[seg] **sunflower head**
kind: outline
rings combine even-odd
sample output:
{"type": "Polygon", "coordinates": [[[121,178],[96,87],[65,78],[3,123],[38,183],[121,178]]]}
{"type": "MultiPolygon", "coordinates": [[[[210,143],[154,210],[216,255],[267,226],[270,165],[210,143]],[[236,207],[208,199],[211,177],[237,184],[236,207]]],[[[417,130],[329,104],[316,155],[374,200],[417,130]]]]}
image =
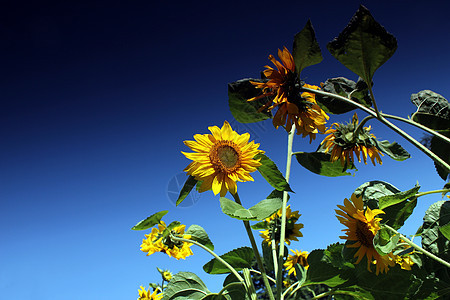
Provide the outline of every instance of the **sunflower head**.
{"type": "Polygon", "coordinates": [[[370,133],[371,127],[360,128],[357,115],[355,112],[351,123],[344,124],[338,123],[333,123],[330,129],[328,129],[325,133],[329,135],[321,142],[322,148],[326,153],[330,152],[332,162],[339,160],[343,167],[351,165],[354,161],[354,153],[355,153],[359,162],[361,162],[361,158],[360,154],[361,152],[365,164],[367,164],[367,158],[369,156],[374,166],[376,160],[381,166],[382,162],[380,157],[380,153],[383,157],[383,153],[376,147],[376,137],[370,133]]]}
{"type": "Polygon", "coordinates": [[[294,253],[291,255],[289,255],[285,263],[284,264],[289,275],[294,272],[294,276],[296,276],[295,265],[298,264],[302,265],[305,269],[308,269],[309,265],[307,261],[307,258],[309,253],[306,251],[301,252],[297,250],[290,250],[294,253]]]}
{"type": "MultiPolygon", "coordinates": [[[[277,244],[280,242],[282,218],[282,213],[281,209],[265,220],[267,225],[267,229],[260,232],[260,236],[264,239],[265,242],[271,245],[273,239],[277,244]]],[[[297,211],[291,212],[290,205],[286,207],[286,220],[285,237],[285,241],[289,246],[291,240],[298,241],[297,237],[301,237],[303,236],[300,230],[305,226],[300,223],[296,223],[301,215],[297,211]]]]}
{"type": "Polygon", "coordinates": [[[216,196],[219,192],[222,198],[229,191],[234,195],[237,191],[237,181],[244,182],[253,180],[249,173],[256,171],[259,166],[261,166],[260,159],[254,159],[255,155],[264,153],[264,151],[258,149],[259,145],[248,141],[250,137],[249,133],[245,133],[240,135],[234,131],[226,120],[221,128],[216,126],[208,127],[212,134],[198,134],[194,135],[195,141],[183,141],[195,153],[188,153],[182,152],[186,157],[192,161],[184,170],[190,175],[194,176],[197,181],[201,182],[198,192],[203,192],[211,189],[216,196]]]}
{"type": "Polygon", "coordinates": [[[163,298],[163,293],[156,294],[158,290],[154,290],[153,293],[150,293],[150,287],[147,291],[144,287],[140,286],[140,290],[138,290],[139,294],[139,296],[138,300],[159,300],[163,298]]]}

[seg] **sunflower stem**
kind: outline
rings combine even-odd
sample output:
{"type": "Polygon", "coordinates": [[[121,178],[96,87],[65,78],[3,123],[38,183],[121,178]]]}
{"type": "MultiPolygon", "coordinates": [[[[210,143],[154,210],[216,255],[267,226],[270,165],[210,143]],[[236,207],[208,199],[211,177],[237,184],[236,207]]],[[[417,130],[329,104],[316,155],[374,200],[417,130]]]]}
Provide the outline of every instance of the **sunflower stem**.
{"type": "Polygon", "coordinates": [[[416,198],[427,195],[437,193],[446,193],[450,192],[450,189],[442,189],[440,190],[436,190],[424,192],[418,193],[414,196],[416,198]]]}
{"type": "MultiPolygon", "coordinates": [[[[282,268],[284,255],[286,230],[286,209],[288,197],[288,192],[284,191],[283,194],[283,200],[282,209],[281,224],[280,241],[278,257],[278,266],[280,266],[277,271],[276,275],[277,299],[283,300],[282,291],[282,268]]],[[[285,177],[287,184],[289,181],[290,173],[291,169],[293,141],[295,133],[295,127],[294,125],[288,135],[287,159],[286,164],[286,170],[285,177]]]]}
{"type": "Polygon", "coordinates": [[[276,244],[277,246],[274,236],[271,241],[271,246],[273,259],[274,269],[274,273],[277,274],[278,270],[278,264],[277,253],[276,244]]]}
{"type": "Polygon", "coordinates": [[[377,104],[374,97],[372,89],[372,85],[371,83],[367,83],[369,90],[370,96],[372,100],[374,109],[378,119],[382,118],[381,114],[377,106],[377,104]]]}
{"type": "Polygon", "coordinates": [[[401,234],[393,228],[388,225],[384,224],[383,225],[384,227],[390,230],[394,233],[398,234],[401,239],[410,246],[414,248],[416,250],[444,265],[450,268],[450,263],[440,258],[428,251],[417,245],[408,239],[408,238],[401,234]]]}
{"type": "MultiPolygon", "coordinates": [[[[262,261],[255,241],[249,221],[243,221],[244,225],[245,228],[249,237],[254,254],[259,268],[260,269],[263,281],[268,293],[270,300],[275,300],[269,281],[268,281],[266,272],[262,261]]],[[[240,198],[237,192],[235,193],[237,194],[232,194],[233,197],[238,204],[242,205],[240,198]]]]}
{"type": "Polygon", "coordinates": [[[370,115],[368,116],[366,116],[358,125],[355,131],[355,135],[358,135],[359,133],[362,129],[365,123],[371,119],[375,118],[374,116],[370,115]]]}

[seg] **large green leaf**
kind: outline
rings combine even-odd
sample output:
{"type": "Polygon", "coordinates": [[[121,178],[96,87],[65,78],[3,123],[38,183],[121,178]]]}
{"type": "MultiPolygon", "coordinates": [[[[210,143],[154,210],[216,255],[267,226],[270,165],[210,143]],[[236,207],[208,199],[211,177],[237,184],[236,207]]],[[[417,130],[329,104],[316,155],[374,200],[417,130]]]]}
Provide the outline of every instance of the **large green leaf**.
{"type": "Polygon", "coordinates": [[[162,300],[183,300],[190,299],[194,300],[201,299],[210,293],[206,286],[202,281],[196,274],[189,272],[179,272],[173,276],[167,287],[164,291],[162,300]]]}
{"type": "MultiPolygon", "coordinates": [[[[309,152],[311,153],[303,152],[297,152],[296,155],[297,161],[304,167],[310,171],[317,174],[330,177],[343,176],[348,175],[352,175],[351,173],[347,172],[345,168],[341,165],[340,161],[330,162],[331,155],[326,153],[320,152],[309,152]]],[[[357,171],[357,168],[352,164],[348,169],[352,169],[357,171]]]]}
{"type": "MultiPolygon", "coordinates": [[[[450,144],[435,136],[433,136],[431,140],[431,151],[437,155],[443,160],[447,163],[450,164],[450,144]]],[[[440,164],[436,162],[434,162],[436,170],[441,178],[446,181],[450,173],[450,171],[440,164]]],[[[446,136],[450,138],[450,130],[446,130],[448,131],[442,131],[441,133],[446,136]]]]}
{"type": "Polygon", "coordinates": [[[248,209],[246,209],[239,204],[231,200],[221,196],[220,200],[222,211],[229,216],[240,220],[249,221],[257,221],[262,220],[267,218],[280,209],[282,205],[282,199],[278,198],[269,199],[265,199],[259,202],[255,205],[248,209]]]}
{"type": "Polygon", "coordinates": [[[419,92],[411,95],[411,102],[417,106],[417,110],[412,116],[412,120],[435,130],[446,130],[450,129],[450,103],[441,95],[430,90],[423,90],[419,92]]]}
{"type": "Polygon", "coordinates": [[[397,48],[397,41],[395,37],[389,33],[373,18],[368,9],[361,5],[344,30],[332,41],[328,43],[327,47],[331,54],[349,69],[361,77],[367,83],[372,83],[372,79],[375,71],[393,55],[397,48]]]}
{"type": "Polygon", "coordinates": [[[379,231],[378,231],[373,240],[374,247],[378,253],[382,255],[386,255],[390,253],[396,248],[400,238],[398,234],[395,234],[390,230],[383,226],[382,225],[379,231]]]}
{"type": "Polygon", "coordinates": [[[419,190],[421,186],[417,184],[411,189],[403,192],[399,192],[391,195],[387,195],[379,198],[379,207],[380,209],[384,209],[387,207],[400,203],[409,199],[415,196],[419,190]]]}
{"type": "Polygon", "coordinates": [[[201,226],[197,225],[193,224],[195,225],[192,225],[187,229],[186,234],[192,235],[191,236],[190,240],[191,239],[196,241],[203,245],[211,250],[214,250],[214,246],[210,239],[209,238],[205,230],[201,226]]]}
{"type": "Polygon", "coordinates": [[[162,217],[168,213],[167,209],[166,211],[164,211],[158,212],[137,223],[137,224],[130,229],[134,230],[145,230],[152,227],[157,224],[161,221],[162,217]]]}
{"type": "Polygon", "coordinates": [[[178,198],[176,202],[176,206],[178,206],[189,194],[193,188],[198,182],[195,178],[194,176],[190,175],[187,179],[181,190],[178,198]]]}
{"type": "Polygon", "coordinates": [[[300,32],[296,34],[294,38],[293,49],[293,56],[296,68],[297,74],[300,74],[303,69],[309,66],[320,63],[323,59],[321,52],[320,47],[316,39],[314,30],[312,24],[310,20],[308,20],[304,28],[300,32]]]}
{"type": "Polygon", "coordinates": [[[406,159],[410,158],[410,154],[401,146],[396,142],[391,143],[387,140],[381,141],[374,139],[376,143],[378,149],[385,154],[386,154],[395,160],[400,161],[406,160],[406,159]]]}
{"type": "MultiPolygon", "coordinates": [[[[224,254],[220,256],[220,257],[238,271],[242,270],[244,268],[251,268],[253,263],[254,257],[254,253],[252,248],[248,247],[240,247],[224,254]]],[[[204,271],[209,274],[223,274],[231,272],[227,267],[218,260],[214,258],[203,266],[204,271]]]]}
{"type": "Polygon", "coordinates": [[[244,79],[228,84],[229,108],[234,118],[241,123],[251,123],[261,121],[272,118],[272,113],[267,111],[259,112],[259,109],[270,100],[266,97],[252,101],[246,101],[249,99],[258,96],[262,94],[261,89],[257,89],[249,81],[260,82],[268,81],[261,79],[250,79],[244,79]]]}
{"type": "Polygon", "coordinates": [[[257,169],[261,174],[272,187],[280,191],[285,191],[292,192],[292,191],[289,185],[286,181],[284,177],[274,162],[270,158],[263,154],[257,154],[254,159],[260,159],[260,163],[263,164],[257,169]]]}
{"type": "Polygon", "coordinates": [[[238,285],[234,284],[235,283],[239,283],[239,281],[235,276],[234,274],[229,274],[225,279],[223,283],[223,287],[225,288],[226,286],[226,296],[228,299],[235,300],[248,300],[249,298],[247,293],[243,285],[242,284],[238,285]]]}

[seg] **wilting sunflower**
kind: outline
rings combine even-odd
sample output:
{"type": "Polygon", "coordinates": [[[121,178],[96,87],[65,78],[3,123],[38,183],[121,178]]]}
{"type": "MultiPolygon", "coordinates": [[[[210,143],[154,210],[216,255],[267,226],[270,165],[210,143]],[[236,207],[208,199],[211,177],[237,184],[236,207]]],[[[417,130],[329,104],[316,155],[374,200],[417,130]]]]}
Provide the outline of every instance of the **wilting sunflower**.
{"type": "MultiPolygon", "coordinates": [[[[298,241],[297,237],[301,237],[303,236],[300,230],[305,226],[300,223],[297,224],[296,222],[301,215],[297,211],[291,212],[290,205],[286,207],[286,222],[285,237],[285,241],[289,246],[291,240],[298,241]]],[[[280,242],[281,228],[281,221],[282,213],[281,209],[265,220],[268,226],[268,230],[260,231],[260,236],[267,242],[270,246],[273,238],[277,244],[280,242]]]]}
{"type": "Polygon", "coordinates": [[[198,192],[203,192],[211,189],[216,196],[219,192],[222,198],[229,191],[234,195],[237,191],[237,186],[236,181],[244,182],[253,180],[249,173],[256,171],[259,166],[261,166],[260,159],[253,159],[258,154],[265,152],[257,149],[260,146],[253,141],[249,143],[250,133],[245,133],[240,135],[234,131],[226,120],[222,128],[214,126],[208,128],[212,134],[198,134],[194,135],[195,141],[185,141],[183,142],[196,153],[188,153],[182,152],[187,158],[193,160],[184,170],[190,175],[194,176],[196,180],[202,182],[198,192]]]}
{"type": "MultiPolygon", "coordinates": [[[[141,251],[147,252],[147,256],[152,254],[156,252],[162,252],[166,254],[179,260],[180,258],[184,259],[188,256],[193,254],[191,248],[190,250],[191,243],[184,242],[171,239],[170,235],[164,235],[164,232],[167,227],[163,221],[160,221],[160,224],[158,224],[158,229],[154,227],[151,233],[146,236],[141,245],[141,251]]],[[[186,225],[178,225],[171,230],[171,234],[177,237],[181,237],[186,239],[190,239],[191,235],[184,234],[186,225]]]]}
{"type": "Polygon", "coordinates": [[[293,255],[288,255],[288,257],[285,263],[284,264],[289,275],[293,272],[295,277],[296,275],[295,265],[298,264],[302,265],[305,269],[308,269],[309,265],[307,261],[307,258],[309,253],[307,251],[303,251],[301,252],[297,250],[291,250],[293,253],[293,255]]]}
{"type": "MultiPolygon", "coordinates": [[[[326,114],[317,104],[315,98],[315,94],[307,92],[299,92],[302,86],[295,68],[294,60],[290,52],[285,48],[277,51],[281,62],[277,61],[273,55],[269,55],[269,59],[276,66],[277,70],[265,65],[266,69],[263,73],[268,80],[267,82],[250,82],[262,91],[262,95],[247,100],[251,101],[267,97],[272,99],[260,108],[259,111],[267,110],[270,111],[276,107],[279,107],[273,119],[273,125],[277,128],[283,125],[289,133],[294,123],[298,134],[302,134],[304,138],[307,134],[312,142],[318,132],[325,133],[325,124],[329,117],[326,114]]],[[[314,89],[320,88],[312,85],[304,84],[303,87],[314,89]]]]}
{"type": "Polygon", "coordinates": [[[360,154],[361,152],[365,164],[367,164],[367,157],[370,157],[374,166],[375,166],[375,159],[381,166],[382,162],[380,156],[384,154],[377,149],[375,141],[376,137],[370,133],[371,126],[362,128],[356,133],[359,121],[356,112],[353,117],[352,122],[347,124],[333,123],[330,129],[329,129],[324,133],[329,134],[321,143],[323,146],[325,152],[331,152],[331,161],[334,162],[339,159],[343,167],[352,163],[354,163],[354,154],[355,152],[359,162],[361,162],[360,154]]]}
{"type": "Polygon", "coordinates": [[[395,265],[394,258],[392,254],[381,256],[375,249],[373,243],[373,239],[380,228],[379,222],[382,218],[376,218],[377,215],[385,213],[379,209],[372,210],[369,208],[364,209],[364,205],[361,197],[357,198],[353,193],[350,201],[346,198],[344,201],[344,206],[338,205],[341,210],[335,210],[338,215],[336,216],[341,223],[348,228],[343,230],[347,235],[339,237],[355,243],[346,245],[349,248],[359,248],[353,257],[358,257],[356,263],[357,265],[366,255],[367,259],[367,267],[369,271],[371,271],[370,267],[371,263],[376,263],[376,275],[388,271],[388,267],[395,265]]]}
{"type": "Polygon", "coordinates": [[[163,293],[161,293],[157,294],[157,290],[154,290],[153,293],[150,293],[150,289],[149,287],[148,292],[144,287],[140,286],[140,289],[142,290],[138,290],[139,294],[139,296],[138,300],[159,300],[163,298],[163,293]]]}

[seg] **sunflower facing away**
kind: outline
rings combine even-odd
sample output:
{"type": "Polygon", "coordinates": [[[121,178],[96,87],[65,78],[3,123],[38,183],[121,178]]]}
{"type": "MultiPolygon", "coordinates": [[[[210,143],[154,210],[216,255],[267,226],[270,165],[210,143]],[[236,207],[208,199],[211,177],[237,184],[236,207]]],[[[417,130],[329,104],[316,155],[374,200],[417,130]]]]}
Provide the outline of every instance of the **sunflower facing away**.
{"type": "Polygon", "coordinates": [[[154,290],[153,293],[150,293],[150,287],[148,291],[143,287],[141,285],[140,288],[142,290],[138,290],[139,294],[139,298],[136,300],[159,300],[163,298],[163,293],[157,294],[157,290],[154,290]]]}
{"type": "Polygon", "coordinates": [[[295,277],[296,275],[295,265],[298,264],[302,265],[305,269],[308,269],[309,265],[307,261],[307,258],[309,253],[307,251],[303,251],[301,252],[297,250],[291,250],[293,253],[293,255],[289,255],[285,263],[284,264],[289,275],[293,272],[295,277]]]}
{"type": "MultiPolygon", "coordinates": [[[[281,228],[281,221],[282,213],[281,209],[265,220],[268,225],[268,230],[260,231],[260,235],[264,240],[267,244],[271,245],[273,238],[277,244],[280,242],[281,228]]],[[[301,237],[303,236],[300,230],[305,226],[300,223],[297,224],[296,222],[301,215],[297,211],[291,212],[290,205],[286,207],[286,222],[285,241],[289,246],[291,240],[298,241],[297,237],[301,237]]]]}
{"type": "Polygon", "coordinates": [[[211,189],[216,196],[219,192],[222,198],[228,191],[235,195],[237,191],[237,186],[236,181],[244,182],[253,180],[249,173],[256,171],[259,166],[261,166],[260,159],[253,159],[258,154],[265,152],[257,149],[260,146],[253,141],[249,143],[250,133],[245,133],[241,135],[233,131],[229,123],[225,121],[223,127],[212,126],[208,128],[212,134],[198,134],[194,135],[195,141],[185,141],[183,142],[196,153],[188,153],[182,152],[187,158],[193,160],[184,170],[190,175],[194,176],[201,184],[198,192],[204,192],[211,189]]]}
{"type": "MultiPolygon", "coordinates": [[[[154,227],[149,235],[145,235],[146,239],[143,239],[141,246],[141,251],[147,252],[147,256],[152,254],[156,252],[162,252],[178,260],[182,258],[183,259],[193,254],[190,248],[193,245],[190,243],[172,240],[168,234],[165,238],[163,234],[167,226],[163,221],[160,221],[160,224],[158,224],[158,229],[154,227]]],[[[188,239],[192,236],[184,234],[186,225],[179,225],[171,230],[171,234],[177,237],[188,239]]]]}
{"type": "Polygon", "coordinates": [[[353,193],[349,202],[348,198],[344,200],[344,206],[338,205],[341,210],[336,210],[338,220],[348,228],[342,230],[347,234],[339,237],[355,243],[347,245],[348,248],[359,248],[354,256],[358,257],[356,263],[357,265],[366,255],[367,259],[367,267],[369,271],[371,271],[370,267],[371,263],[376,264],[376,274],[387,272],[389,267],[395,265],[395,259],[392,253],[382,256],[375,249],[373,243],[373,239],[380,228],[379,224],[380,218],[376,218],[377,215],[385,213],[379,209],[372,210],[369,208],[364,209],[364,205],[361,197],[357,198],[353,193]]]}
{"type": "Polygon", "coordinates": [[[354,163],[354,154],[355,152],[359,162],[361,162],[360,152],[366,165],[368,156],[375,167],[375,161],[382,165],[380,154],[384,157],[383,153],[378,150],[374,141],[376,137],[370,133],[371,127],[363,127],[358,134],[356,131],[359,122],[356,113],[355,113],[352,120],[352,123],[346,124],[333,123],[330,129],[328,129],[325,133],[329,135],[323,140],[321,144],[325,151],[326,152],[331,152],[331,161],[334,162],[339,159],[343,167],[352,163],[354,163]]]}
{"type": "MultiPolygon", "coordinates": [[[[300,90],[302,86],[297,73],[296,74],[294,59],[285,46],[283,50],[278,49],[278,55],[281,62],[277,61],[272,54],[268,57],[276,67],[276,70],[269,66],[265,66],[266,70],[263,72],[268,81],[266,82],[251,82],[253,85],[262,90],[262,95],[247,100],[251,101],[267,97],[272,99],[259,109],[259,111],[267,110],[270,111],[276,107],[279,107],[273,119],[273,125],[277,128],[283,125],[289,133],[294,123],[298,134],[302,134],[304,138],[307,134],[312,142],[318,132],[325,133],[325,124],[329,117],[326,114],[317,104],[315,98],[315,94],[306,92],[301,93],[300,90]]],[[[303,87],[314,89],[319,89],[319,87],[306,84],[303,87]]]]}

